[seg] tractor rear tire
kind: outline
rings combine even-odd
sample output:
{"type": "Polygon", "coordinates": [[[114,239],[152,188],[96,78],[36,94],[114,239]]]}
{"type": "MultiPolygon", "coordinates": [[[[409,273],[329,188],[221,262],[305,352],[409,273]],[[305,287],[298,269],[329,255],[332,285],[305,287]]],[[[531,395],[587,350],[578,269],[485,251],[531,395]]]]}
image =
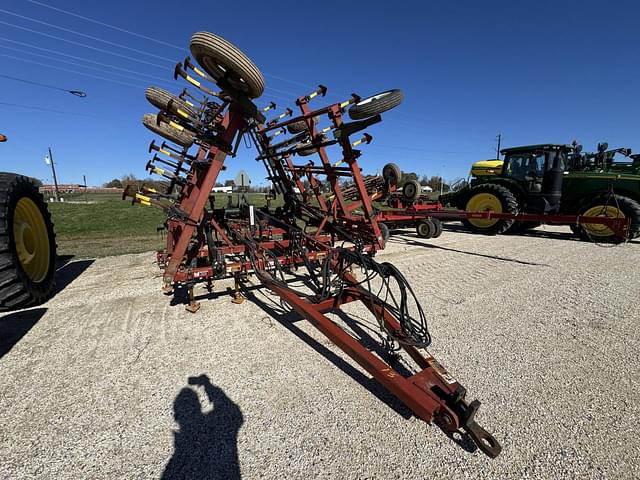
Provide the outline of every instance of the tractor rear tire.
{"type": "MultiPolygon", "coordinates": [[[[518,213],[518,204],[516,198],[510,190],[503,186],[496,184],[487,183],[476,186],[471,189],[465,207],[466,212],[477,211],[492,211],[496,213],[507,213],[514,214],[518,213]]],[[[503,233],[510,229],[514,224],[514,220],[510,219],[465,219],[461,221],[467,228],[474,232],[489,235],[494,235],[503,233]]]]}
{"type": "Polygon", "coordinates": [[[382,113],[398,106],[403,100],[403,92],[398,89],[392,89],[366,98],[355,104],[348,111],[349,117],[354,120],[365,119],[382,113]]]}
{"type": "Polygon", "coordinates": [[[23,308],[42,303],[53,294],[55,283],[56,244],[51,217],[43,198],[38,189],[30,179],[24,176],[11,173],[0,173],[0,311],[23,308]]]}
{"type": "Polygon", "coordinates": [[[250,98],[259,98],[264,91],[264,77],[256,65],[238,48],[226,40],[212,33],[203,31],[193,34],[190,43],[190,51],[200,66],[215,80],[225,82],[233,88],[244,93],[250,98]]]}
{"type": "MultiPolygon", "coordinates": [[[[617,195],[611,196],[603,196],[595,198],[580,210],[580,215],[589,216],[596,216],[621,217],[631,219],[629,238],[633,239],[640,236],[640,203],[628,197],[617,195]]],[[[626,240],[618,236],[608,227],[603,225],[585,223],[580,226],[580,232],[583,239],[616,243],[626,240]]]]}
{"type": "Polygon", "coordinates": [[[436,227],[430,219],[426,217],[426,219],[421,220],[417,223],[416,228],[416,232],[419,238],[424,238],[428,238],[426,239],[432,238],[436,232],[436,227]]]}
{"type": "Polygon", "coordinates": [[[193,133],[188,130],[178,130],[167,123],[163,121],[158,121],[157,114],[145,114],[142,121],[143,125],[150,130],[155,133],[174,143],[183,147],[188,148],[193,144],[193,133]]]}
{"type": "Polygon", "coordinates": [[[159,109],[176,115],[190,121],[196,120],[198,116],[193,108],[183,100],[167,91],[158,87],[152,86],[146,89],[145,94],[146,99],[154,106],[159,109]]]}
{"type": "Polygon", "coordinates": [[[534,229],[538,227],[542,224],[541,222],[527,221],[516,221],[513,225],[509,230],[509,233],[520,233],[528,231],[534,229]]]}

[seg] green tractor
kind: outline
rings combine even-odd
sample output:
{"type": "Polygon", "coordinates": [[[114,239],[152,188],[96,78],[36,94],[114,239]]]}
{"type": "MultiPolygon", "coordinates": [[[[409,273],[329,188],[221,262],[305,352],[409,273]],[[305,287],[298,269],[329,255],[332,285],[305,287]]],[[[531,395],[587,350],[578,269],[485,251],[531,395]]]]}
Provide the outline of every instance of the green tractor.
{"type": "MultiPolygon", "coordinates": [[[[470,180],[464,188],[441,196],[440,200],[444,205],[467,211],[492,211],[497,213],[555,215],[605,216],[631,219],[630,238],[640,237],[640,155],[632,155],[630,149],[607,150],[608,144],[599,144],[597,153],[583,155],[582,146],[570,145],[541,144],[503,149],[504,160],[491,160],[476,162],[472,167],[470,180]],[[616,161],[616,155],[625,157],[625,161],[616,161]]],[[[493,234],[536,228],[540,223],[519,221],[512,219],[482,219],[470,218],[462,221],[468,228],[476,233],[493,234]]],[[[609,227],[599,224],[571,225],[573,232],[585,238],[601,241],[622,241],[609,227]]]]}

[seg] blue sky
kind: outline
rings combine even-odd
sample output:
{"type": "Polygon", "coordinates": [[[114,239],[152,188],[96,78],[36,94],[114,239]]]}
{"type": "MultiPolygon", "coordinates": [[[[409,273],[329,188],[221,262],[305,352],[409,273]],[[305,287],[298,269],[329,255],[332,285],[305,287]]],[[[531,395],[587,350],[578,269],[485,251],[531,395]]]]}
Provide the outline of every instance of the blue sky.
{"type": "MultiPolygon", "coordinates": [[[[296,1],[264,2],[148,2],[136,1],[82,2],[67,0],[4,0],[0,7],[0,74],[88,92],[86,98],[77,98],[65,92],[26,84],[0,77],[0,129],[10,140],[0,146],[1,170],[25,173],[51,182],[51,174],[43,159],[49,145],[53,150],[60,183],[81,183],[84,173],[92,186],[129,173],[146,177],[147,146],[153,135],[141,126],[141,115],[154,109],[144,100],[144,87],[155,84],[178,93],[186,84],[172,80],[172,66],[186,55],[190,36],[194,31],[209,30],[226,38],[244,50],[265,74],[266,94],[255,102],[261,105],[273,100],[282,108],[293,105],[293,99],[319,83],[329,86],[328,102],[345,99],[352,91],[364,96],[397,87],[405,92],[405,103],[385,115],[382,123],[369,128],[374,143],[364,147],[360,163],[368,174],[380,170],[386,162],[397,162],[404,170],[429,175],[443,174],[447,179],[466,175],[472,162],[494,156],[496,135],[501,132],[506,146],[546,142],[568,143],[577,138],[590,151],[599,140],[640,150],[638,135],[640,104],[637,89],[640,70],[639,5],[631,1],[488,1],[322,2],[314,4],[296,1]],[[44,7],[43,3],[166,43],[155,42],[44,7]],[[110,44],[78,35],[73,32],[100,38],[110,44]]],[[[233,178],[240,169],[248,171],[254,184],[264,182],[261,164],[254,161],[256,152],[242,147],[237,158],[228,159],[224,178],[233,178]]]]}

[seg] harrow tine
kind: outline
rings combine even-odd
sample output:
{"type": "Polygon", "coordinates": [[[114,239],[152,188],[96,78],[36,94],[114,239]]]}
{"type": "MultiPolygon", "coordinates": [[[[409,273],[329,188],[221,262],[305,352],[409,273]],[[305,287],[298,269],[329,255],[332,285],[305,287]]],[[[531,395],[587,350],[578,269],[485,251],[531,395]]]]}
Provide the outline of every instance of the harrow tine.
{"type": "Polygon", "coordinates": [[[277,107],[276,103],[272,101],[267,106],[262,108],[261,110],[262,112],[266,112],[270,110],[274,109],[277,107]]]}
{"type": "Polygon", "coordinates": [[[318,89],[311,93],[298,98],[296,101],[296,105],[300,106],[301,104],[306,103],[307,103],[317,96],[319,95],[323,97],[326,96],[327,91],[327,87],[321,84],[318,87],[318,89]]]}
{"type": "Polygon", "coordinates": [[[293,112],[292,108],[287,108],[285,111],[275,118],[267,122],[267,125],[270,126],[276,125],[279,121],[288,116],[292,116],[293,112]]]}
{"type": "Polygon", "coordinates": [[[219,97],[220,95],[219,93],[214,91],[207,87],[202,85],[200,81],[197,80],[190,76],[188,72],[185,70],[179,61],[174,68],[174,79],[177,80],[178,76],[183,78],[194,86],[202,91],[207,94],[215,97],[219,97]]]}

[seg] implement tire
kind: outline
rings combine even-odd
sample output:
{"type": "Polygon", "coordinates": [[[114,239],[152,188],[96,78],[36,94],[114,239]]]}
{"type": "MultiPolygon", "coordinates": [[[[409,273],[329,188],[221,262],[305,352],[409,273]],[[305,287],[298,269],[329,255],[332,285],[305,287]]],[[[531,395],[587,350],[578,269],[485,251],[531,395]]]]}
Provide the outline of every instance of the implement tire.
{"type": "Polygon", "coordinates": [[[192,37],[190,43],[190,51],[200,66],[212,77],[224,85],[225,82],[236,90],[244,93],[251,98],[259,98],[264,91],[264,77],[256,65],[238,48],[224,39],[210,32],[197,32],[192,37]]]}
{"type": "Polygon", "coordinates": [[[183,100],[167,91],[158,87],[152,86],[146,89],[145,94],[146,99],[154,106],[159,109],[179,116],[187,120],[192,121],[198,117],[194,109],[183,100]]]}
{"type": "Polygon", "coordinates": [[[183,147],[188,148],[193,144],[193,133],[186,129],[178,130],[167,123],[163,121],[158,121],[157,114],[144,114],[142,121],[143,125],[150,130],[155,133],[174,143],[183,147]]]}
{"type": "Polygon", "coordinates": [[[392,89],[366,98],[355,104],[348,111],[349,117],[354,120],[365,119],[382,113],[398,106],[403,100],[403,92],[398,89],[392,89]]]}
{"type": "Polygon", "coordinates": [[[42,195],[30,179],[24,176],[11,173],[0,173],[0,311],[12,310],[42,303],[53,294],[55,283],[56,244],[51,217],[42,195]]]}
{"type": "MultiPolygon", "coordinates": [[[[518,204],[516,198],[510,190],[500,185],[488,183],[476,186],[471,189],[468,195],[464,210],[468,212],[476,212],[492,211],[496,213],[507,213],[514,214],[518,213],[518,204]]],[[[489,235],[494,235],[503,233],[510,229],[514,223],[514,220],[498,219],[465,219],[461,221],[467,228],[474,232],[489,235]]]]}

